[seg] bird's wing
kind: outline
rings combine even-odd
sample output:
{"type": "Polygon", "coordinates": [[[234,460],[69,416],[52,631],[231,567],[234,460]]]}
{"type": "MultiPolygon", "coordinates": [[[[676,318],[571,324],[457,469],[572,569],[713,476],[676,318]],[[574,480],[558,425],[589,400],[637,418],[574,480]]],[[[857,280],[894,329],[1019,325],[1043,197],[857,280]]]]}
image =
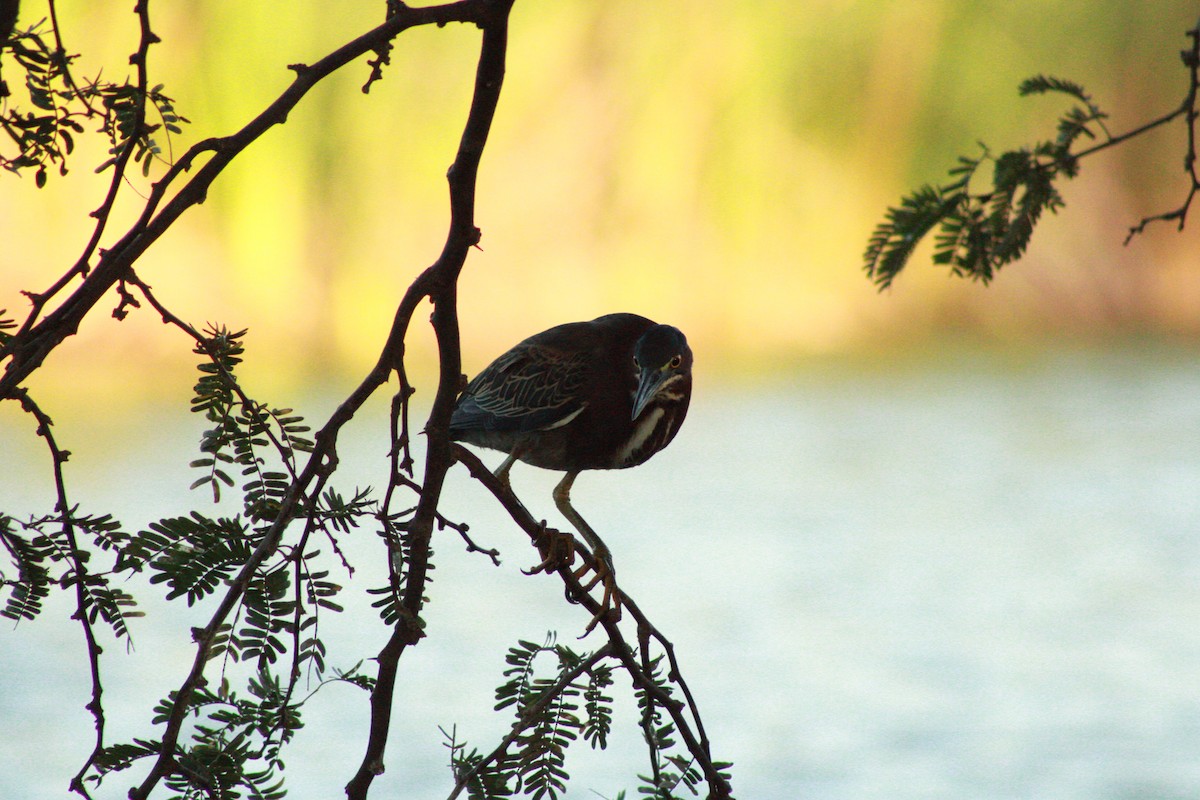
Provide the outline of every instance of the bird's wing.
{"type": "Polygon", "coordinates": [[[452,419],[451,428],[460,430],[481,428],[492,431],[530,431],[551,428],[563,423],[581,411],[586,404],[579,394],[584,381],[587,363],[586,353],[565,353],[555,348],[533,343],[523,343],[499,357],[474,379],[465,390],[452,419]]]}

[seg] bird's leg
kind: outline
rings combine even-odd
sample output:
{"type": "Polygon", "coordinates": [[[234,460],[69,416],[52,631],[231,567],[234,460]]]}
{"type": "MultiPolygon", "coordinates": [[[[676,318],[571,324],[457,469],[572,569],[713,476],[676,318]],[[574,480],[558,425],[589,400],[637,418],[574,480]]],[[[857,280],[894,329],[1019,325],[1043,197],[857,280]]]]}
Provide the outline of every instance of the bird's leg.
{"type": "MultiPolygon", "coordinates": [[[[583,537],[591,549],[596,562],[595,578],[583,588],[588,591],[598,583],[603,583],[604,591],[599,610],[587,627],[585,632],[590,631],[609,608],[614,609],[618,620],[620,616],[620,594],[616,586],[614,570],[609,549],[595,532],[571,505],[569,493],[578,472],[568,472],[555,488],[553,494],[556,505],[559,510],[583,537]]],[[[586,566],[575,573],[578,579],[588,571],[586,566]]]]}
{"type": "Polygon", "coordinates": [[[494,471],[494,475],[507,490],[511,491],[511,485],[509,476],[509,472],[514,463],[518,460],[519,452],[515,451],[509,454],[501,465],[494,471]]]}
{"type": "MultiPolygon", "coordinates": [[[[557,569],[560,564],[570,565],[574,559],[575,538],[570,534],[548,528],[546,521],[542,520],[539,534],[535,540],[542,558],[541,562],[528,570],[522,571],[530,575],[557,569]]],[[[514,464],[525,451],[520,448],[515,448],[494,471],[493,475],[502,485],[507,492],[512,492],[509,472],[514,464]]]]}

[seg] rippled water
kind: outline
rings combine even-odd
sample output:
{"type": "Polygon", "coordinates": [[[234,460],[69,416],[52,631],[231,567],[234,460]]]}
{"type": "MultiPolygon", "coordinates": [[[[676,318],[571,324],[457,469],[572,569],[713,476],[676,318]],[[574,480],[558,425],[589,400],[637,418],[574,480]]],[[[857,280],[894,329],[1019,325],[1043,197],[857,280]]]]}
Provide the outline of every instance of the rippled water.
{"type": "MultiPolygon", "coordinates": [[[[702,377],[688,424],[671,448],[638,470],[584,475],[572,498],[613,549],[622,586],[675,643],[718,758],[734,761],[734,791],[741,799],[1164,798],[1200,796],[1200,364],[1194,351],[1129,348],[1111,352],[971,353],[879,368],[815,367],[783,386],[715,388],[702,377]]],[[[489,714],[507,645],[555,629],[569,643],[587,620],[581,609],[565,605],[555,579],[519,575],[536,558],[522,535],[456,470],[447,490],[445,513],[470,523],[473,538],[504,553],[498,570],[446,532],[438,546],[426,641],[405,657],[387,771],[374,790],[380,797],[445,797],[451,787],[438,724],[489,750],[508,723],[489,714]]],[[[79,634],[56,605],[42,621],[0,633],[0,798],[58,798],[91,747],[79,634]]],[[[78,476],[76,496],[94,511],[107,499],[131,528],[187,503],[188,461],[198,422],[182,416],[149,420],[137,446],[154,455],[141,471],[110,470],[78,476]]],[[[172,634],[203,614],[154,616],[136,627],[134,655],[113,644],[105,652],[112,737],[144,734],[148,705],[178,683],[190,650],[172,634]]],[[[291,797],[336,798],[360,759],[366,713],[365,695],[336,687],[316,699],[290,762],[291,797]]],[[[646,769],[627,701],[608,753],[570,753],[571,798],[614,797],[646,769]]],[[[387,446],[382,407],[357,419],[343,439],[343,485],[379,482],[387,446]]],[[[346,614],[322,622],[335,649],[330,662],[347,665],[377,650],[386,635],[363,600],[355,600],[346,614]]],[[[513,483],[534,513],[556,520],[549,491],[558,476],[518,465],[513,483]]],[[[0,415],[0,438],[33,467],[44,462],[18,415],[0,415]]],[[[0,508],[26,514],[38,493],[21,474],[0,478],[0,508]]],[[[362,575],[372,571],[369,533],[349,547],[362,575]]],[[[76,430],[74,468],[87,469],[92,441],[76,430]]],[[[131,781],[117,777],[102,796],[122,798],[131,781]]],[[[135,447],[111,445],[121,463],[132,465],[135,447]]]]}

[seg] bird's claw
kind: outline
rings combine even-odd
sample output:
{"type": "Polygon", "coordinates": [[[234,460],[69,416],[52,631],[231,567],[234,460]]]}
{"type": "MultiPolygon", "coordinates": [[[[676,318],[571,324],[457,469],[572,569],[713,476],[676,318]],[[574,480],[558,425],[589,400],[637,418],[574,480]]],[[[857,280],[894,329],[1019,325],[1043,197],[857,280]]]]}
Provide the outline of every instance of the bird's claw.
{"type": "MultiPolygon", "coordinates": [[[[584,630],[584,636],[591,632],[599,622],[611,613],[614,621],[621,620],[622,595],[616,584],[614,570],[606,558],[597,558],[593,578],[581,588],[587,593],[598,584],[603,584],[603,593],[598,609],[584,630]]],[[[586,564],[574,572],[576,578],[581,579],[590,569],[586,564]]]]}
{"type": "MultiPolygon", "coordinates": [[[[585,563],[571,573],[579,582],[591,571],[593,577],[580,587],[585,594],[598,585],[604,586],[598,610],[585,628],[583,635],[587,636],[611,611],[615,620],[620,620],[622,595],[615,581],[615,572],[607,557],[601,556],[595,558],[595,568],[585,563]]],[[[537,565],[522,571],[526,575],[555,571],[563,567],[570,567],[575,560],[577,539],[570,533],[550,528],[543,519],[540,525],[540,534],[535,541],[542,559],[537,565]]],[[[568,588],[568,598],[575,602],[579,600],[570,597],[571,592],[568,588]]]]}
{"type": "Polygon", "coordinates": [[[574,561],[576,540],[572,534],[547,527],[546,520],[541,520],[541,531],[536,543],[542,558],[542,562],[527,570],[522,570],[525,575],[532,575],[555,570],[562,566],[568,566],[574,561]]]}

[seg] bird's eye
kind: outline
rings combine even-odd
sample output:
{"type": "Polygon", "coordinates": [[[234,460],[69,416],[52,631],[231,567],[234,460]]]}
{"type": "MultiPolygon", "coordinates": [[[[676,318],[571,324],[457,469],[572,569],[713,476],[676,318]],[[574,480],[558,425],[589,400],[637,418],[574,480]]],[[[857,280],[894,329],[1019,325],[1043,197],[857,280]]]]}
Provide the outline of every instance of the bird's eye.
{"type": "Polygon", "coordinates": [[[674,369],[680,367],[682,363],[682,359],[681,355],[677,354],[673,356],[669,363],[669,368],[674,369]]]}
{"type": "Polygon", "coordinates": [[[633,359],[633,365],[635,369],[640,369],[640,365],[639,361],[636,356],[633,359]]]}

